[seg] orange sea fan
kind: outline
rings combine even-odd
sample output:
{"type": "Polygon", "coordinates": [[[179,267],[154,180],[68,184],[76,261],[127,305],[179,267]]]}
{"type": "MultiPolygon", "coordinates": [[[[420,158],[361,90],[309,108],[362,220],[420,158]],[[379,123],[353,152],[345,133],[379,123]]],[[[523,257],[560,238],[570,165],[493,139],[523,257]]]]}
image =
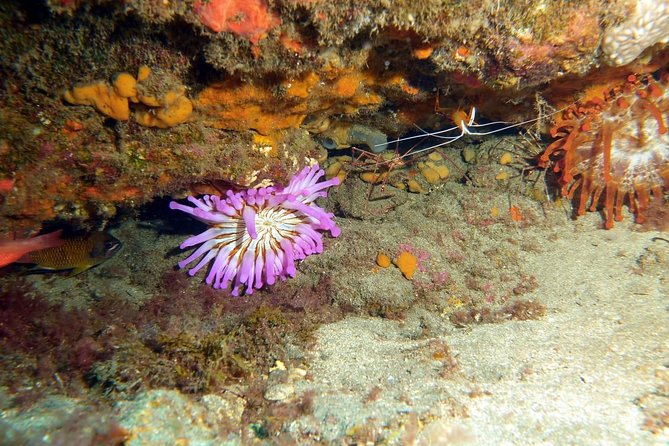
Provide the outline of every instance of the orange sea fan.
{"type": "Polygon", "coordinates": [[[559,173],[562,186],[562,195],[572,198],[579,189],[577,215],[583,215],[589,203],[589,211],[595,211],[603,195],[606,229],[612,228],[614,221],[622,221],[622,206],[626,200],[631,210],[635,215],[637,224],[645,221],[644,213],[652,196],[662,204],[664,191],[669,189],[669,135],[667,131],[666,118],[669,108],[669,74],[663,72],[655,77],[651,75],[638,76],[630,75],[625,83],[600,96],[588,98],[563,110],[550,134],[558,139],[547,148],[540,158],[540,164],[543,168],[551,164],[554,172],[559,173]]]}

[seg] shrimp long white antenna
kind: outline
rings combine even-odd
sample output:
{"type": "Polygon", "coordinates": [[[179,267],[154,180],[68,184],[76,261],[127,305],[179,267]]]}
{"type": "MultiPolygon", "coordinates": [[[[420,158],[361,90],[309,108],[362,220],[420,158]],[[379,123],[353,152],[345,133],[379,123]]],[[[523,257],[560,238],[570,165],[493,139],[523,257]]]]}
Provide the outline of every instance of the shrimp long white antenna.
{"type": "Polygon", "coordinates": [[[436,131],[429,132],[417,126],[416,127],[423,133],[388,141],[388,144],[397,143],[420,138],[428,138],[432,137],[443,140],[436,144],[411,152],[411,156],[440,148],[450,144],[466,136],[485,136],[501,132],[524,125],[530,124],[557,114],[563,112],[567,107],[563,108],[546,115],[531,119],[515,123],[511,123],[506,121],[495,121],[483,124],[475,124],[476,108],[473,106],[468,121],[461,120],[459,125],[436,131]],[[481,129],[500,124],[504,124],[504,126],[499,128],[487,131],[479,131],[481,129]],[[460,129],[460,133],[450,136],[446,136],[449,133],[460,129]]]}

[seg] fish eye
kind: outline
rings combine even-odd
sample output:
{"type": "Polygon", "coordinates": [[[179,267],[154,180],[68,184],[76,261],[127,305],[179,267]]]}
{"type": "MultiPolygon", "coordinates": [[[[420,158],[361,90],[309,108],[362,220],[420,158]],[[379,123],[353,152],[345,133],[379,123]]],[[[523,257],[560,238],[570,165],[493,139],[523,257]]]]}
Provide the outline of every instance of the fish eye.
{"type": "Polygon", "coordinates": [[[104,248],[105,252],[109,252],[114,250],[118,248],[120,245],[120,243],[116,241],[107,241],[106,243],[105,241],[104,248]]]}

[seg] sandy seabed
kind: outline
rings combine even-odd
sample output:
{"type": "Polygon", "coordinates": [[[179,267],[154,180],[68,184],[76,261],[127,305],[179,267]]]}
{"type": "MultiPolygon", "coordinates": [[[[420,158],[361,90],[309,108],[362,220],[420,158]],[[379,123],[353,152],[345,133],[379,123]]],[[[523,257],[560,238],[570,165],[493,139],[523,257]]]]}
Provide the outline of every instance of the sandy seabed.
{"type": "MultiPolygon", "coordinates": [[[[426,195],[410,195],[388,209],[386,200],[381,203],[387,215],[354,218],[355,209],[340,209],[341,237],[326,241],[326,252],[302,262],[296,282],[326,274],[332,279],[332,304],[352,308],[344,318],[316,329],[316,340],[291,378],[273,384],[271,369],[265,398],[284,403],[309,391],[313,396],[312,409],[284,425],[284,436],[302,444],[341,444],[352,443],[383,444],[560,445],[564,444],[637,445],[669,444],[666,416],[669,409],[669,244],[666,233],[639,232],[630,215],[611,230],[601,230],[601,216],[594,212],[573,221],[566,210],[552,203],[541,205],[529,199],[502,192],[447,183],[426,195]],[[452,313],[486,305],[485,290],[543,305],[546,314],[526,320],[498,320],[492,323],[453,324],[452,313]],[[394,256],[399,249],[414,249],[424,263],[410,282],[393,266],[383,270],[374,265],[375,254],[382,250],[394,256]],[[510,200],[523,211],[524,222],[515,222],[503,213],[495,220],[478,216],[494,207],[507,210],[510,200]],[[373,316],[366,310],[372,302],[403,309],[396,317],[373,316]],[[525,281],[533,281],[533,286],[511,293],[525,281]],[[467,287],[473,288],[469,301],[463,297],[467,287]],[[447,283],[436,287],[439,277],[448,277],[447,283]],[[475,276],[478,288],[468,278],[475,276]]],[[[170,389],[155,389],[114,404],[113,414],[131,435],[126,445],[173,444],[214,444],[272,443],[272,438],[261,439],[232,432],[220,437],[220,419],[241,421],[244,399],[218,395],[189,396],[170,389]]],[[[39,275],[31,279],[39,289],[71,299],[79,291],[90,306],[90,287],[110,286],[101,281],[106,268],[134,259],[137,247],[144,244],[142,262],[153,269],[170,268],[182,254],[173,251],[183,235],[160,235],[154,228],[129,221],[116,234],[135,234],[119,256],[82,277],[63,282],[39,275]]],[[[77,406],[77,399],[51,398],[24,412],[5,406],[1,416],[4,429],[35,439],[31,444],[50,444],[43,440],[60,427],[49,412],[77,406]]],[[[112,281],[132,299],[143,300],[141,286],[124,284],[117,277],[112,281]]],[[[346,199],[346,188],[333,196],[334,201],[346,199]]],[[[503,307],[489,300],[491,309],[503,307]]]]}
{"type": "Polygon", "coordinates": [[[545,244],[543,253],[525,255],[522,261],[529,272],[543,279],[530,297],[546,305],[547,314],[539,320],[509,322],[455,329],[438,338],[449,345],[460,369],[454,375],[445,380],[436,365],[415,360],[420,351],[432,339],[408,340],[409,325],[369,318],[352,318],[321,328],[313,368],[316,383],[328,393],[316,410],[347,425],[355,425],[361,411],[382,420],[417,407],[426,409],[435,418],[415,437],[418,444],[665,444],[669,439],[667,431],[654,435],[642,428],[657,412],[667,411],[669,368],[669,289],[666,250],[650,240],[654,234],[630,232],[627,228],[618,227],[612,230],[571,233],[545,244]],[[634,273],[639,261],[662,251],[665,263],[644,274],[634,273]],[[385,389],[371,410],[361,403],[360,389],[369,389],[375,386],[385,389]],[[412,403],[404,406],[396,402],[404,392],[412,403]]]}

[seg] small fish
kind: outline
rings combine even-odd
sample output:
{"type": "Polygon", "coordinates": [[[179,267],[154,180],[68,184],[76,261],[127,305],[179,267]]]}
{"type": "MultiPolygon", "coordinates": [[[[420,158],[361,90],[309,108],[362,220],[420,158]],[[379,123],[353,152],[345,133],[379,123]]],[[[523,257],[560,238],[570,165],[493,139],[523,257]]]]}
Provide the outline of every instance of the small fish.
{"type": "Polygon", "coordinates": [[[66,241],[60,238],[62,230],[53,232],[30,238],[15,240],[0,240],[0,268],[17,261],[29,253],[48,248],[55,248],[61,245],[66,241]]]}
{"type": "Polygon", "coordinates": [[[120,241],[106,232],[96,232],[85,236],[65,240],[61,246],[45,249],[27,254],[20,261],[24,263],[34,263],[38,269],[53,270],[57,271],[64,270],[72,270],[70,276],[76,275],[104,262],[115,255],[123,245],[120,241]]]}

